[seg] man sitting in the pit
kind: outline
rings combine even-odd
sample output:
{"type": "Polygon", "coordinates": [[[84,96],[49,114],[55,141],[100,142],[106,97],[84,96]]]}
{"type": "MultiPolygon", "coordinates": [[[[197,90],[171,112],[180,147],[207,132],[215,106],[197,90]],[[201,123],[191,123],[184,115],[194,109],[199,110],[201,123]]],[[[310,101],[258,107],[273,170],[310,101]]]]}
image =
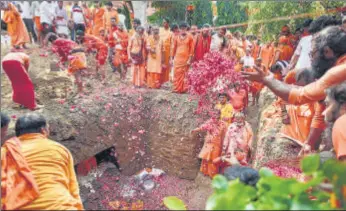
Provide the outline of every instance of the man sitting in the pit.
{"type": "Polygon", "coordinates": [[[1,112],[1,145],[5,142],[5,138],[7,137],[8,128],[10,121],[10,119],[5,113],[1,112]]]}
{"type": "Polygon", "coordinates": [[[234,116],[234,122],[228,127],[227,132],[223,141],[223,144],[221,157],[214,159],[214,163],[220,163],[221,168],[224,168],[228,166],[236,164],[247,165],[250,155],[250,151],[252,143],[253,136],[253,132],[251,127],[249,123],[245,121],[245,115],[242,113],[236,113],[234,116]]]}
{"type": "MultiPolygon", "coordinates": [[[[281,129],[281,133],[283,137],[287,138],[302,146],[305,151],[318,150],[321,142],[321,135],[325,128],[324,119],[322,113],[325,108],[324,104],[321,102],[316,102],[314,103],[309,103],[297,106],[293,105],[286,105],[287,115],[288,113],[288,118],[283,120],[284,125],[281,129]]],[[[299,86],[304,86],[313,82],[315,79],[312,71],[308,69],[303,69],[305,70],[298,71],[295,75],[296,80],[295,84],[299,86]]]]}
{"type": "Polygon", "coordinates": [[[331,88],[327,90],[327,97],[325,101],[327,106],[327,107],[324,113],[326,122],[330,123],[327,132],[327,137],[332,137],[333,144],[337,159],[341,160],[346,162],[346,132],[345,128],[346,122],[346,82],[345,82],[337,86],[331,88]]]}
{"type": "Polygon", "coordinates": [[[34,86],[30,78],[28,73],[30,61],[29,63],[29,57],[27,54],[20,52],[9,52],[2,60],[2,67],[11,82],[13,90],[13,94],[12,98],[14,102],[22,106],[32,110],[38,109],[42,107],[41,105],[37,105],[36,102],[35,95],[34,86]]]}
{"type": "Polygon", "coordinates": [[[20,117],[17,121],[15,127],[16,137],[9,140],[1,147],[1,208],[11,210],[21,209],[24,210],[83,210],[83,206],[79,194],[79,188],[74,169],[73,158],[69,150],[57,142],[48,139],[49,133],[49,128],[45,118],[39,114],[33,113],[29,113],[20,117]]]}

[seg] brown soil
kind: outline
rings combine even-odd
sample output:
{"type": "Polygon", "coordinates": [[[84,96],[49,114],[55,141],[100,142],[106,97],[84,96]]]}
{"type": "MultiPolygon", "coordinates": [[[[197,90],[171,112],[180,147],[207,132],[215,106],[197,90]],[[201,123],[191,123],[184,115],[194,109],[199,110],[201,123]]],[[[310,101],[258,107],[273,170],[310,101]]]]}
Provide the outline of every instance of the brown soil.
{"type": "MultiPolygon", "coordinates": [[[[111,146],[116,146],[119,162],[124,171],[120,174],[113,164],[103,163],[98,168],[87,175],[78,177],[83,202],[86,210],[103,209],[115,209],[108,203],[116,201],[135,202],[139,200],[143,202],[144,209],[156,210],[165,208],[162,204],[163,197],[170,196],[177,196],[184,201],[189,209],[196,210],[203,210],[207,199],[212,192],[210,179],[198,173],[199,163],[197,156],[203,142],[203,137],[191,137],[189,132],[204,120],[194,115],[196,104],[188,99],[188,95],[180,95],[172,94],[169,90],[170,84],[165,84],[163,90],[132,89],[129,82],[121,82],[118,74],[113,74],[108,66],[109,77],[108,86],[104,86],[93,76],[86,79],[86,87],[88,94],[80,98],[75,98],[72,78],[63,71],[57,72],[50,72],[51,61],[55,60],[54,56],[44,57],[39,57],[38,49],[28,50],[31,61],[29,73],[35,87],[38,99],[46,107],[38,111],[48,118],[52,130],[51,138],[61,143],[70,149],[74,156],[76,164],[111,146]],[[156,180],[156,188],[150,192],[143,191],[134,181],[133,175],[146,167],[153,167],[163,169],[167,174],[156,180]]],[[[11,97],[12,88],[6,76],[2,72],[1,83],[1,109],[11,115],[12,120],[29,111],[25,109],[14,109],[11,97]]],[[[265,99],[261,106],[249,107],[247,121],[252,125],[254,133],[257,133],[260,110],[264,109],[268,104],[265,99]]],[[[1,55],[4,56],[8,49],[1,47],[1,55]]],[[[13,135],[14,120],[9,127],[13,135]]],[[[89,57],[89,63],[92,68],[93,59],[89,57]]],[[[256,151],[257,143],[255,139],[253,147],[256,151]]],[[[94,73],[93,68],[88,71],[94,73]]]]}

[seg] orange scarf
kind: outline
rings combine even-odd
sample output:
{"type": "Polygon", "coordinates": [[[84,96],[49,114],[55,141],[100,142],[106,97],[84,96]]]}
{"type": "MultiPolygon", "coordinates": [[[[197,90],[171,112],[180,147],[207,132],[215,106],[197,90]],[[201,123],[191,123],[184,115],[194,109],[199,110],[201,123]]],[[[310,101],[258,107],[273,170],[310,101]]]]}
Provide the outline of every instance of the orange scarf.
{"type": "Polygon", "coordinates": [[[15,210],[28,204],[38,198],[39,194],[39,190],[32,173],[21,151],[21,142],[15,137],[6,141],[2,147],[1,154],[1,210],[15,210]]]}

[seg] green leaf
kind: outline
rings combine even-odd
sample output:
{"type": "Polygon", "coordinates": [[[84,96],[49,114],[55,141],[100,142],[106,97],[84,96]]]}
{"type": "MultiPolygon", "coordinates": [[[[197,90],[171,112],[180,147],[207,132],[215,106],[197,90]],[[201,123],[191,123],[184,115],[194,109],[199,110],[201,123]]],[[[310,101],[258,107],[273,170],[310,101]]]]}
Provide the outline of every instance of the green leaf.
{"type": "Polygon", "coordinates": [[[318,154],[311,154],[313,155],[309,155],[302,160],[301,168],[305,174],[311,174],[315,172],[319,169],[320,165],[320,158],[318,154]]]}
{"type": "Polygon", "coordinates": [[[221,192],[219,191],[223,192],[227,190],[228,185],[228,181],[224,176],[220,175],[216,175],[213,179],[212,184],[212,186],[216,191],[221,192]]]}
{"type": "Polygon", "coordinates": [[[261,178],[267,177],[271,177],[274,176],[273,172],[268,168],[264,167],[260,169],[259,174],[261,178]]]}
{"type": "Polygon", "coordinates": [[[186,206],[183,201],[178,198],[174,196],[168,196],[170,197],[165,197],[163,200],[164,205],[170,210],[187,210],[186,207],[186,206]]]}

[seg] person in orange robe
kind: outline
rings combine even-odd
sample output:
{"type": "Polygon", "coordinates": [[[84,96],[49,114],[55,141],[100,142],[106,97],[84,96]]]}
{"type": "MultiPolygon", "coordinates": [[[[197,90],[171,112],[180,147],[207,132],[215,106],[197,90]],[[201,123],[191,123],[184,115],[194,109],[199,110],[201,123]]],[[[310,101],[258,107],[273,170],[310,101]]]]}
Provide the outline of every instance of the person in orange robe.
{"type": "Polygon", "coordinates": [[[111,1],[110,1],[106,3],[106,9],[104,15],[104,27],[106,31],[106,34],[112,33],[112,19],[115,19],[116,24],[120,23],[119,22],[119,19],[117,10],[113,7],[113,5],[111,1]]]}
{"type": "Polygon", "coordinates": [[[136,34],[130,38],[128,49],[128,55],[132,62],[132,66],[131,67],[133,79],[132,80],[133,85],[137,88],[140,87],[144,86],[146,78],[146,73],[145,64],[146,54],[145,47],[146,45],[144,37],[144,28],[141,26],[137,26],[136,30],[136,34]]]}
{"type": "Polygon", "coordinates": [[[187,31],[187,27],[188,27],[187,23],[182,23],[179,28],[180,28],[180,33],[177,37],[176,36],[174,41],[172,58],[173,62],[174,74],[173,88],[173,92],[178,93],[184,93],[188,90],[187,89],[186,75],[191,63],[193,56],[193,39],[192,35],[188,34],[187,31]]]}
{"type": "Polygon", "coordinates": [[[69,55],[71,50],[77,46],[77,43],[71,40],[62,38],[58,38],[58,36],[54,33],[48,33],[44,42],[47,43],[48,41],[52,43],[51,48],[52,52],[56,54],[59,58],[59,64],[58,62],[59,67],[63,69],[64,63],[68,61],[68,55],[69,55]]]}
{"type": "Polygon", "coordinates": [[[243,165],[247,165],[250,157],[251,151],[251,147],[254,135],[250,124],[245,121],[245,115],[242,113],[235,113],[234,122],[228,126],[226,134],[223,142],[222,153],[220,159],[216,159],[215,161],[221,160],[221,168],[223,169],[229,166],[239,164],[243,165]]]}
{"type": "Polygon", "coordinates": [[[86,28],[85,32],[88,34],[92,34],[92,28],[93,22],[92,24],[93,18],[92,10],[88,7],[87,2],[88,1],[82,1],[82,7],[83,13],[85,17],[86,23],[85,22],[86,28]]]}
{"type": "Polygon", "coordinates": [[[330,123],[327,132],[328,137],[332,137],[333,144],[334,150],[336,154],[337,159],[346,162],[346,132],[345,128],[346,120],[346,83],[344,82],[340,84],[327,90],[327,96],[325,102],[327,106],[324,113],[326,122],[330,123]]]}
{"type": "Polygon", "coordinates": [[[105,62],[106,64],[108,53],[108,47],[106,43],[101,39],[93,35],[84,34],[84,32],[80,30],[79,29],[76,33],[76,37],[77,43],[84,44],[86,48],[87,52],[97,51],[96,52],[96,61],[97,59],[96,71],[101,75],[101,79],[103,83],[105,83],[106,75],[105,62]]]}
{"type": "Polygon", "coordinates": [[[149,88],[156,88],[156,89],[160,88],[161,84],[161,79],[163,60],[164,56],[163,55],[163,43],[161,39],[160,38],[159,31],[159,27],[153,26],[152,28],[152,32],[153,34],[148,37],[147,42],[147,50],[148,54],[147,67],[147,84],[149,88]]]}
{"type": "Polygon", "coordinates": [[[92,34],[98,36],[100,28],[104,27],[105,25],[105,20],[104,16],[105,14],[105,10],[106,9],[102,8],[102,2],[95,1],[95,7],[92,14],[93,20],[93,25],[92,34]]]}
{"type": "Polygon", "coordinates": [[[10,37],[11,37],[11,46],[17,49],[21,47],[26,48],[25,44],[30,42],[30,37],[27,30],[26,26],[25,26],[20,14],[15,6],[11,3],[7,3],[6,7],[1,9],[4,9],[5,11],[4,13],[3,20],[7,25],[7,32],[10,37]]]}
{"type": "Polygon", "coordinates": [[[242,88],[238,81],[234,85],[234,86],[228,93],[230,99],[230,103],[231,103],[236,113],[237,112],[241,112],[245,113],[245,112],[247,105],[247,93],[246,89],[242,88]]]}
{"type": "Polygon", "coordinates": [[[261,47],[259,41],[260,43],[260,41],[256,39],[256,40],[253,41],[252,56],[255,60],[259,57],[259,55],[261,47]]]}
{"type": "Polygon", "coordinates": [[[116,69],[120,71],[121,77],[122,80],[126,79],[127,67],[129,60],[127,49],[128,48],[129,38],[128,34],[124,29],[123,23],[119,23],[118,26],[118,30],[116,30],[113,34],[113,35],[115,42],[115,54],[113,58],[113,64],[116,68],[116,69]]]}
{"type": "Polygon", "coordinates": [[[46,119],[38,113],[28,113],[18,118],[15,127],[15,133],[18,138],[14,141],[10,140],[5,143],[5,147],[1,147],[1,163],[2,179],[1,183],[2,193],[2,208],[5,204],[6,209],[25,210],[83,210],[83,205],[79,193],[79,187],[74,168],[74,164],[72,155],[70,151],[60,143],[48,139],[49,133],[49,129],[46,119]]]}
{"type": "MultiPolygon", "coordinates": [[[[321,135],[325,128],[324,117],[322,113],[326,107],[320,102],[316,102],[314,103],[309,103],[297,106],[293,105],[286,105],[287,115],[288,113],[288,118],[283,121],[284,125],[281,129],[282,136],[287,138],[293,141],[301,146],[307,145],[304,150],[307,148],[318,151],[321,139],[321,135]]],[[[308,84],[313,82],[315,79],[311,70],[306,69],[300,70],[295,74],[295,84],[299,86],[304,86],[308,84]]],[[[288,78],[286,76],[285,80],[288,78]]]]}
{"type": "MultiPolygon", "coordinates": [[[[252,82],[252,84],[250,88],[253,99],[253,105],[257,105],[260,95],[260,91],[262,90],[263,86],[264,85],[258,82],[252,82]]],[[[259,69],[263,71],[267,74],[269,74],[268,73],[263,64],[262,65],[262,60],[263,59],[259,58],[255,60],[255,65],[252,69],[252,71],[258,71],[255,69],[259,69]]]]}
{"type": "MultiPolygon", "coordinates": [[[[327,107],[324,113],[325,115],[325,120],[329,123],[329,127],[327,130],[327,137],[332,137],[333,146],[337,159],[342,162],[346,164],[346,130],[345,132],[346,116],[346,84],[345,82],[337,86],[331,88],[327,90],[327,96],[325,102],[327,107]]],[[[331,203],[333,208],[341,208],[342,204],[340,203],[341,199],[338,199],[335,193],[332,193],[331,198],[331,203]]],[[[346,200],[346,185],[342,186],[343,200],[346,200]]]]}
{"type": "Polygon", "coordinates": [[[37,199],[40,195],[38,186],[34,176],[23,154],[20,140],[15,136],[4,143],[1,148],[1,210],[17,210],[31,203],[37,199]]]}
{"type": "Polygon", "coordinates": [[[162,84],[169,81],[170,72],[171,68],[170,61],[172,47],[172,43],[173,35],[170,29],[169,23],[170,23],[169,19],[168,18],[164,18],[163,21],[163,26],[164,27],[160,28],[160,39],[162,39],[163,43],[163,58],[164,62],[162,68],[161,78],[161,82],[162,84]]]}
{"type": "Polygon", "coordinates": [[[34,86],[32,82],[28,73],[30,61],[29,62],[29,57],[27,54],[20,52],[11,52],[2,58],[2,67],[4,71],[10,80],[12,85],[13,90],[13,94],[12,98],[13,102],[20,104],[20,105],[33,110],[41,107],[36,104],[34,86]]]}
{"type": "Polygon", "coordinates": [[[212,178],[219,173],[219,164],[213,162],[216,158],[221,157],[223,140],[224,140],[227,128],[225,123],[221,119],[220,121],[221,111],[219,110],[213,110],[211,119],[204,123],[199,128],[195,129],[191,132],[193,134],[204,131],[207,131],[207,135],[206,135],[203,147],[198,157],[203,160],[202,161],[200,170],[203,174],[212,178]]]}
{"type": "Polygon", "coordinates": [[[259,58],[263,59],[262,60],[262,63],[265,67],[268,71],[269,70],[271,62],[274,56],[274,49],[270,42],[268,42],[268,43],[261,47],[261,52],[260,50],[259,58]]]}
{"type": "Polygon", "coordinates": [[[82,71],[86,70],[87,66],[87,61],[85,53],[83,49],[79,48],[76,48],[72,50],[69,56],[70,63],[68,67],[68,73],[73,75],[75,79],[75,84],[77,85],[78,91],[79,94],[83,92],[83,88],[82,71]]]}
{"type": "Polygon", "coordinates": [[[211,39],[210,30],[210,25],[206,24],[204,26],[203,24],[202,32],[198,35],[197,36],[194,46],[194,62],[198,61],[203,59],[204,55],[209,52],[210,52],[211,39]]]}
{"type": "Polygon", "coordinates": [[[117,23],[116,22],[116,18],[114,17],[112,18],[111,19],[111,27],[110,32],[109,30],[106,36],[106,38],[108,45],[108,60],[113,71],[114,72],[118,71],[117,70],[117,67],[113,64],[115,53],[115,45],[116,43],[114,34],[118,29],[117,23]]]}
{"type": "MultiPolygon", "coordinates": [[[[257,82],[251,82],[249,89],[250,92],[252,96],[252,104],[253,106],[257,104],[258,102],[260,90],[262,89],[262,84],[257,82]]],[[[264,68],[257,60],[256,63],[254,67],[245,67],[244,71],[247,72],[253,72],[258,71],[255,69],[262,69],[260,70],[264,71],[264,68]]],[[[258,60],[260,60],[259,58],[258,60]]]]}
{"type": "Polygon", "coordinates": [[[274,56],[273,63],[274,64],[278,61],[280,60],[285,61],[290,61],[291,57],[292,57],[294,52],[292,47],[289,44],[289,40],[286,36],[282,36],[279,38],[278,47],[279,48],[276,48],[274,56]]]}

